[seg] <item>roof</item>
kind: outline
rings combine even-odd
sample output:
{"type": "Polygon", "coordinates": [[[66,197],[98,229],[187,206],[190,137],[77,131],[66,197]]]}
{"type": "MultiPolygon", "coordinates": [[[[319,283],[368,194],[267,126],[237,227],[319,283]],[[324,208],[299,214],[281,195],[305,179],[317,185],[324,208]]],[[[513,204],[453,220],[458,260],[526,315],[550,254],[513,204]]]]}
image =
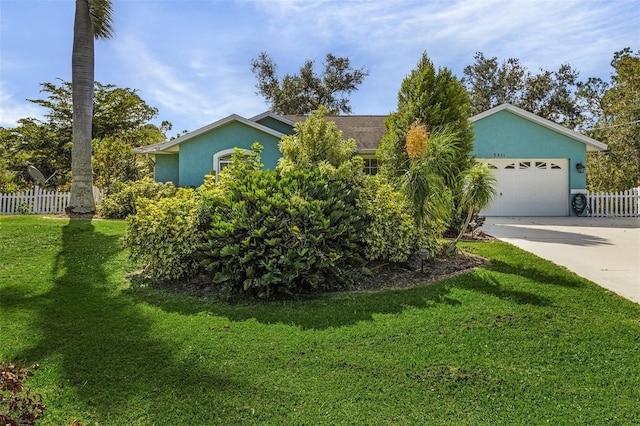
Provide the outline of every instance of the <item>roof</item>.
{"type": "Polygon", "coordinates": [[[284,134],[251,120],[247,119],[236,114],[232,114],[222,119],[176,138],[159,144],[149,145],[133,149],[133,153],[144,154],[159,154],[174,153],[179,151],[179,145],[198,136],[235,121],[239,122],[276,137],[281,138],[284,134]]]}
{"type": "Polygon", "coordinates": [[[551,121],[524,110],[511,104],[506,103],[503,104],[476,115],[470,118],[471,122],[475,122],[502,111],[507,111],[532,122],[547,128],[570,138],[585,144],[588,152],[607,150],[608,146],[603,143],[551,121]]]}
{"type": "MultiPolygon", "coordinates": [[[[357,146],[357,151],[361,153],[373,153],[377,150],[386,131],[384,123],[387,115],[345,115],[343,116],[335,115],[325,116],[325,120],[335,122],[338,129],[342,131],[344,138],[352,138],[356,140],[357,146]]],[[[304,121],[308,116],[303,115],[284,115],[284,118],[294,122],[304,121]]]]}
{"type": "MultiPolygon", "coordinates": [[[[279,138],[285,135],[269,127],[263,125],[257,122],[267,116],[292,126],[296,123],[306,120],[307,115],[279,115],[268,111],[249,119],[233,114],[206,126],[163,143],[135,148],[133,152],[141,154],[168,154],[178,152],[180,144],[233,121],[237,121],[279,138]]],[[[357,151],[362,154],[373,154],[377,150],[386,131],[384,123],[387,115],[331,115],[325,117],[327,121],[332,121],[336,123],[337,128],[343,132],[343,137],[356,139],[357,151]]],[[[470,121],[475,122],[502,111],[507,111],[585,144],[588,151],[599,151],[607,149],[607,145],[603,143],[536,115],[510,104],[503,104],[471,117],[470,121]]]]}

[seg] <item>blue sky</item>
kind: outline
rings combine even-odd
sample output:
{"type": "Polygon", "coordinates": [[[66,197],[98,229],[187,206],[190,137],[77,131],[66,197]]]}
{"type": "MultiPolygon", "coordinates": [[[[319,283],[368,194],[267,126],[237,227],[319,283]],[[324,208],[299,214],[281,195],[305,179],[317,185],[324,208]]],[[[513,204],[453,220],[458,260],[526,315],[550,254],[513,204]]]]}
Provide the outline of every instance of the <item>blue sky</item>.
{"type": "MultiPolygon", "coordinates": [[[[257,93],[249,62],[264,50],[277,62],[279,74],[295,73],[307,58],[316,61],[319,70],[326,53],[349,57],[354,67],[366,66],[370,74],[351,99],[353,114],[387,114],[395,109],[397,93],[402,79],[412,70],[425,50],[437,67],[447,67],[460,77],[465,66],[472,63],[475,52],[503,60],[513,56],[533,71],[541,68],[556,69],[561,63],[568,63],[580,72],[580,78],[599,77],[608,81],[612,71],[610,64],[614,52],[630,46],[636,52],[640,47],[640,0],[501,0],[343,1],[289,0],[285,1],[215,0],[113,0],[115,38],[96,42],[96,81],[136,89],[148,104],[159,109],[158,121],[167,120],[173,123],[172,134],[185,130],[191,131],[233,113],[251,117],[269,108],[257,93]]],[[[44,111],[25,100],[41,98],[40,82],[71,81],[71,58],[74,0],[0,0],[0,126],[12,128],[21,117],[41,117],[44,111]]]]}

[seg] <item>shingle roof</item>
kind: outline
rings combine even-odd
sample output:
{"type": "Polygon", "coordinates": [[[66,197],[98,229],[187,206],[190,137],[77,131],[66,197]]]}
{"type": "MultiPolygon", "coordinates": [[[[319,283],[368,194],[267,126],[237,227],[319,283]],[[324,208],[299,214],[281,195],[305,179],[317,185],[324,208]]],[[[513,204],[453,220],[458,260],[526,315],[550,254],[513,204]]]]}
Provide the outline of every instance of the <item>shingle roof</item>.
{"type": "MultiPolygon", "coordinates": [[[[358,152],[373,152],[377,150],[385,133],[384,119],[388,116],[382,115],[347,115],[341,116],[335,115],[333,116],[325,116],[326,121],[334,121],[338,129],[342,131],[344,139],[352,138],[356,140],[358,152]]],[[[304,121],[307,117],[303,115],[284,115],[283,117],[291,121],[296,122],[304,121]]]]}

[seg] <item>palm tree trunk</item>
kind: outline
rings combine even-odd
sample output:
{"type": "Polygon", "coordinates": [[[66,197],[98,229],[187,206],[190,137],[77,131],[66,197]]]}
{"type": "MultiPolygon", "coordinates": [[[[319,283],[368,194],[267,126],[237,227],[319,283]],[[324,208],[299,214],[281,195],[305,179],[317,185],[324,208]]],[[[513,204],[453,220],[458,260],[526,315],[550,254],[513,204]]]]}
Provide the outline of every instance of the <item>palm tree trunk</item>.
{"type": "Polygon", "coordinates": [[[474,210],[473,208],[469,208],[469,210],[466,218],[462,228],[456,238],[454,242],[454,245],[458,243],[463,236],[473,216],[474,210]]]}
{"type": "Polygon", "coordinates": [[[95,212],[95,202],[93,196],[93,182],[91,158],[92,154],[92,125],[94,78],[94,32],[90,16],[88,0],[76,0],[73,47],[72,56],[72,84],[73,118],[72,176],[70,203],[66,212],[78,214],[91,214],[95,212]]]}

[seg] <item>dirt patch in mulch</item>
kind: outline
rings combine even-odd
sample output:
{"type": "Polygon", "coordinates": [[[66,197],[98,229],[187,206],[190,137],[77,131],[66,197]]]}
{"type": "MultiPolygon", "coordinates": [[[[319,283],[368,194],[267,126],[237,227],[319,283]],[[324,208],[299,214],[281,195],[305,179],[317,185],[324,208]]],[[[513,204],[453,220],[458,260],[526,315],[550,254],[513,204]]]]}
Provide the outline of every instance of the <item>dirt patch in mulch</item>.
{"type": "MultiPolygon", "coordinates": [[[[458,251],[451,256],[434,258],[425,261],[421,268],[417,270],[408,268],[404,265],[393,265],[387,264],[372,268],[373,275],[362,278],[353,291],[369,291],[397,289],[416,287],[465,273],[490,264],[488,259],[472,254],[458,251]]],[[[465,234],[461,241],[496,241],[495,237],[486,234],[479,229],[471,233],[465,234]]]]}
{"type": "Polygon", "coordinates": [[[451,256],[426,260],[422,268],[417,270],[409,269],[402,265],[381,265],[372,269],[373,274],[370,276],[363,277],[357,285],[354,291],[372,291],[408,288],[420,286],[468,272],[476,268],[490,264],[488,260],[479,256],[467,253],[457,253],[451,256]]]}

